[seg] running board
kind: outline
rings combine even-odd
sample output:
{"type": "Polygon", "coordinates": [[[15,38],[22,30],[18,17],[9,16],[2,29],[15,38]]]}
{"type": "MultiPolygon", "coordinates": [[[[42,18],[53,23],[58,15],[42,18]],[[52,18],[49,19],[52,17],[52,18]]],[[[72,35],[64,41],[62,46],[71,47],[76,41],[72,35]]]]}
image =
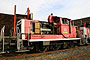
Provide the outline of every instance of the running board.
{"type": "Polygon", "coordinates": [[[31,50],[21,50],[19,51],[15,51],[18,52],[26,52],[31,50]]]}
{"type": "Polygon", "coordinates": [[[0,52],[0,54],[3,54],[7,52],[5,52],[0,52]]]}

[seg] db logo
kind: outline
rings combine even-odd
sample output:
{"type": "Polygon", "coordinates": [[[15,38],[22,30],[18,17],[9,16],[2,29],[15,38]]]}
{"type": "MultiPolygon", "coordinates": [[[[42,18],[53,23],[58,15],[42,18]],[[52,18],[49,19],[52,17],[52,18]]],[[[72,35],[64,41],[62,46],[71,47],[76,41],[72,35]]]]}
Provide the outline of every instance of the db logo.
{"type": "Polygon", "coordinates": [[[66,27],[65,29],[64,27],[64,31],[67,31],[66,27]]]}

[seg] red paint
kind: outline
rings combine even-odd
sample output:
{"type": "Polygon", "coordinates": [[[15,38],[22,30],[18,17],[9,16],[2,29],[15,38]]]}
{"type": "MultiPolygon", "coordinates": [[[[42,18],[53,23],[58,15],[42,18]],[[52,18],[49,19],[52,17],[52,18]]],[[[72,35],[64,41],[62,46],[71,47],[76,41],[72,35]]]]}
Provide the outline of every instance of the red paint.
{"type": "Polygon", "coordinates": [[[87,38],[90,38],[90,28],[86,28],[85,27],[86,31],[87,38]]]}
{"type": "Polygon", "coordinates": [[[86,24],[84,24],[84,27],[86,27],[86,24]]]}
{"type": "Polygon", "coordinates": [[[71,20],[69,20],[69,33],[71,33],[71,20]]]}
{"type": "Polygon", "coordinates": [[[25,30],[25,38],[29,37],[27,36],[29,35],[26,35],[31,33],[30,30],[31,32],[31,27],[30,22],[39,22],[36,20],[29,20],[25,19],[25,28],[24,26],[25,30]]]}
{"type": "Polygon", "coordinates": [[[27,19],[25,19],[25,33],[26,33],[26,35],[25,35],[25,39],[27,39],[28,38],[28,35],[27,34],[30,34],[29,37],[30,39],[61,39],[61,38],[65,38],[66,37],[66,38],[76,38],[76,27],[71,25],[71,33],[69,33],[70,31],[69,29],[70,29],[69,25],[63,24],[61,22],[62,19],[61,18],[59,23],[54,23],[54,26],[58,26],[60,28],[60,31],[59,31],[61,33],[60,35],[42,35],[40,34],[40,35],[37,35],[37,34],[36,35],[35,34],[34,35],[31,35],[30,33],[32,32],[30,32],[31,30],[30,29],[31,27],[30,27],[31,25],[30,25],[30,22],[40,22],[36,20],[27,20],[27,19]],[[62,34],[64,34],[62,35],[62,34]],[[63,36],[64,35],[64,36],[63,36]]]}
{"type": "Polygon", "coordinates": [[[59,23],[60,29],[60,35],[61,33],[61,28],[62,30],[61,25],[62,18],[60,16],[60,22],[59,20],[60,25],[59,23]]]}
{"type": "Polygon", "coordinates": [[[64,38],[62,35],[31,35],[31,39],[57,39],[64,38]]]}
{"type": "MultiPolygon", "coordinates": [[[[53,21],[53,17],[54,17],[56,16],[50,15],[49,14],[48,22],[53,22],[55,24],[53,25],[59,28],[59,33],[64,35],[64,37],[69,38],[73,37],[74,39],[76,36],[76,27],[71,25],[71,20],[66,18],[67,20],[68,22],[69,20],[69,25],[67,24],[62,24],[61,21],[62,23],[62,18],[60,17],[59,16],[60,20],[58,23],[56,23],[53,21]]],[[[56,15],[57,19],[58,17],[56,15]]]]}
{"type": "MultiPolygon", "coordinates": [[[[31,34],[31,23],[30,25],[31,22],[37,23],[35,22],[40,22],[36,20],[31,20],[25,19],[25,23],[24,21],[25,25],[25,28],[24,26],[25,30],[25,39],[27,39],[28,37],[27,33],[28,34],[30,34],[29,36],[29,39],[56,39],[69,38],[76,38],[76,27],[71,25],[71,20],[66,18],[65,22],[66,20],[67,22],[66,24],[63,20],[63,18],[51,15],[50,15],[48,19],[48,22],[52,22],[53,23],[55,28],[59,28],[58,32],[59,30],[59,34],[55,35],[57,34],[53,35],[54,34],[50,35],[46,35],[36,34],[31,34]],[[60,22],[56,22],[55,20],[56,19],[60,22]],[[54,17],[54,18],[53,19],[53,17],[54,17]],[[63,22],[63,23],[62,24],[62,22],[63,22]]],[[[65,19],[65,18],[64,17],[64,19],[65,19]]]]}
{"type": "Polygon", "coordinates": [[[16,21],[16,6],[15,4],[14,11],[14,35],[15,37],[15,33],[16,21]]]}
{"type": "Polygon", "coordinates": [[[29,13],[29,8],[27,8],[27,19],[29,19],[29,15],[30,11],[29,13]]]}

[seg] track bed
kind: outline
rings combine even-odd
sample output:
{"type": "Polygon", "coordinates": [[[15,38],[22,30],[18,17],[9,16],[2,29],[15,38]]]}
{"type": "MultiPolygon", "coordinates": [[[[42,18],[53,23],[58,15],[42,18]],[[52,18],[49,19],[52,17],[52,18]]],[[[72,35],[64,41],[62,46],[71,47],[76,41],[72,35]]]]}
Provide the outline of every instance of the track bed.
{"type": "Polygon", "coordinates": [[[85,55],[87,59],[90,55],[90,45],[86,46],[82,46],[68,49],[64,49],[55,51],[51,51],[42,53],[35,53],[29,54],[27,53],[23,54],[25,53],[21,54],[18,54],[15,56],[16,55],[12,56],[8,55],[10,56],[2,56],[1,55],[0,60],[54,60],[63,59],[63,60],[65,59],[68,60],[66,59],[70,60],[77,59],[75,60],[80,59],[86,59],[84,57],[85,55]]]}

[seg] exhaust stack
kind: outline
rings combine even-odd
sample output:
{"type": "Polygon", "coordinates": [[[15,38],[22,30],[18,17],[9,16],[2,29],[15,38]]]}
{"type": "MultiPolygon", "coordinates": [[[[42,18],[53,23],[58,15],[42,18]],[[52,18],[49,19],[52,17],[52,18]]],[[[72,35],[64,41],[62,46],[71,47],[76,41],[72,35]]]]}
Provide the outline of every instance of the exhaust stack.
{"type": "Polygon", "coordinates": [[[15,29],[16,25],[15,27],[16,23],[16,4],[14,7],[14,34],[13,34],[15,37],[15,29]]]}
{"type": "Polygon", "coordinates": [[[29,8],[27,8],[27,19],[29,19],[29,8]]]}

